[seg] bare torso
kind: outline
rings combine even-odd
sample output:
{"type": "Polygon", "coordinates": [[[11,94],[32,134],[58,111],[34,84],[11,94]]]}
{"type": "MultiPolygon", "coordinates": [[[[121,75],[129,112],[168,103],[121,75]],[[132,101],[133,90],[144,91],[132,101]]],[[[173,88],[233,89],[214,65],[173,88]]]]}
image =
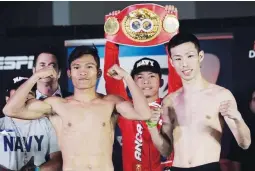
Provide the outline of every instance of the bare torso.
{"type": "Polygon", "coordinates": [[[58,141],[62,152],[63,160],[63,171],[109,171],[113,171],[112,158],[112,149],[114,138],[114,124],[112,120],[112,113],[114,108],[114,104],[110,102],[103,99],[97,99],[90,103],[83,104],[70,98],[67,100],[59,100],[59,102],[52,105],[53,109],[59,115],[54,115],[50,117],[54,127],[55,127],[58,138],[58,141]]]}
{"type": "Polygon", "coordinates": [[[186,168],[189,167],[193,167],[213,162],[218,162],[220,157],[221,147],[221,140],[223,125],[223,118],[219,114],[220,99],[218,95],[223,88],[215,85],[211,85],[205,89],[187,96],[187,97],[184,96],[182,91],[178,91],[171,97],[175,113],[171,115],[172,120],[174,125],[173,131],[174,149],[174,162],[173,166],[186,168]]]}

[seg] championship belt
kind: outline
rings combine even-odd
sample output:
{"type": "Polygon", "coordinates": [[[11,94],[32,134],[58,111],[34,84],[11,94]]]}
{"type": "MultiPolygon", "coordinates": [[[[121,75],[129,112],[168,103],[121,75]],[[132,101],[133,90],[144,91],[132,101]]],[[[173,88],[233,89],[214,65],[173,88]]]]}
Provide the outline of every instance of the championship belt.
{"type": "Polygon", "coordinates": [[[105,38],[109,41],[118,44],[133,46],[154,46],[166,43],[178,32],[179,27],[179,23],[177,14],[173,13],[167,13],[165,7],[155,4],[136,4],[127,7],[121,11],[118,15],[114,16],[108,15],[105,16],[105,25],[104,23],[105,38]]]}

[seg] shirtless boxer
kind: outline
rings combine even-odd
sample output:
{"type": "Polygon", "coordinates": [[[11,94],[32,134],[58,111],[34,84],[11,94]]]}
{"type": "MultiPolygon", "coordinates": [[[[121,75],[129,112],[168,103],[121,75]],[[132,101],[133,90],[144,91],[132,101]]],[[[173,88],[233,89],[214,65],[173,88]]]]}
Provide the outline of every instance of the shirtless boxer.
{"type": "Polygon", "coordinates": [[[63,171],[85,171],[89,170],[98,171],[113,171],[112,158],[112,150],[114,134],[114,126],[118,115],[111,115],[115,110],[120,113],[125,117],[129,119],[142,120],[147,120],[152,116],[147,101],[142,92],[134,82],[131,76],[121,68],[115,65],[107,71],[115,79],[122,80],[123,78],[128,86],[133,97],[133,105],[129,102],[123,100],[117,96],[111,95],[104,96],[96,93],[96,83],[101,74],[99,59],[96,47],[80,46],[74,49],[69,58],[69,64],[68,75],[72,80],[74,87],[74,95],[64,99],[59,97],[49,97],[43,101],[39,101],[34,99],[28,101],[24,98],[39,79],[50,77],[56,78],[57,74],[52,67],[48,67],[37,72],[24,83],[16,92],[4,109],[4,113],[11,117],[27,119],[33,119],[41,117],[48,114],[49,118],[56,130],[60,147],[63,157],[63,171]]]}
{"type": "Polygon", "coordinates": [[[157,146],[162,155],[167,155],[171,152],[172,146],[174,149],[174,162],[171,171],[188,170],[193,170],[198,171],[202,170],[211,171],[217,171],[221,169],[219,163],[221,148],[221,139],[223,126],[225,121],[229,127],[240,147],[246,150],[250,145],[251,141],[249,128],[248,128],[237,109],[237,105],[235,99],[230,91],[217,85],[209,83],[201,76],[200,65],[204,57],[204,52],[200,48],[199,41],[194,35],[190,34],[179,33],[170,40],[168,47],[169,52],[172,58],[169,60],[180,76],[182,80],[183,87],[175,92],[167,96],[163,101],[163,130],[173,142],[170,146],[158,132],[158,139],[157,146]]]}

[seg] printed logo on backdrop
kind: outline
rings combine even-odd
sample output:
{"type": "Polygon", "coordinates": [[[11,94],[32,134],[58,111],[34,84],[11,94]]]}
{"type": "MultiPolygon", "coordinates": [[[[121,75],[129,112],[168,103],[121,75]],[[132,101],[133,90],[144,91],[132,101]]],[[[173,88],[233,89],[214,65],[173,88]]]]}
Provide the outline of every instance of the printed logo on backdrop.
{"type": "Polygon", "coordinates": [[[251,50],[249,50],[249,58],[255,58],[255,40],[253,44],[253,49],[251,50]]]}
{"type": "Polygon", "coordinates": [[[34,56],[0,56],[0,70],[21,70],[23,67],[27,69],[32,69],[33,67],[34,56]]]}

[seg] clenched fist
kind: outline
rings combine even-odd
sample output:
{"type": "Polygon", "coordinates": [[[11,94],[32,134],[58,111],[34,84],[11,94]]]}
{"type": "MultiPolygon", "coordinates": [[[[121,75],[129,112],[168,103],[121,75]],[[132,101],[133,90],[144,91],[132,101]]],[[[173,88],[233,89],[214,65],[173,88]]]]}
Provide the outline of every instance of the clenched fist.
{"type": "Polygon", "coordinates": [[[240,114],[235,106],[232,101],[228,100],[229,101],[225,101],[221,102],[219,111],[223,117],[227,117],[234,120],[240,120],[242,119],[241,114],[240,114]]]}
{"type": "Polygon", "coordinates": [[[107,73],[107,75],[117,80],[121,80],[126,76],[129,74],[123,69],[116,64],[115,64],[110,68],[109,69],[107,73]]]}
{"type": "Polygon", "coordinates": [[[51,66],[47,66],[49,67],[45,67],[35,72],[37,73],[33,74],[39,79],[50,78],[57,78],[57,73],[53,67],[51,66]]]}

